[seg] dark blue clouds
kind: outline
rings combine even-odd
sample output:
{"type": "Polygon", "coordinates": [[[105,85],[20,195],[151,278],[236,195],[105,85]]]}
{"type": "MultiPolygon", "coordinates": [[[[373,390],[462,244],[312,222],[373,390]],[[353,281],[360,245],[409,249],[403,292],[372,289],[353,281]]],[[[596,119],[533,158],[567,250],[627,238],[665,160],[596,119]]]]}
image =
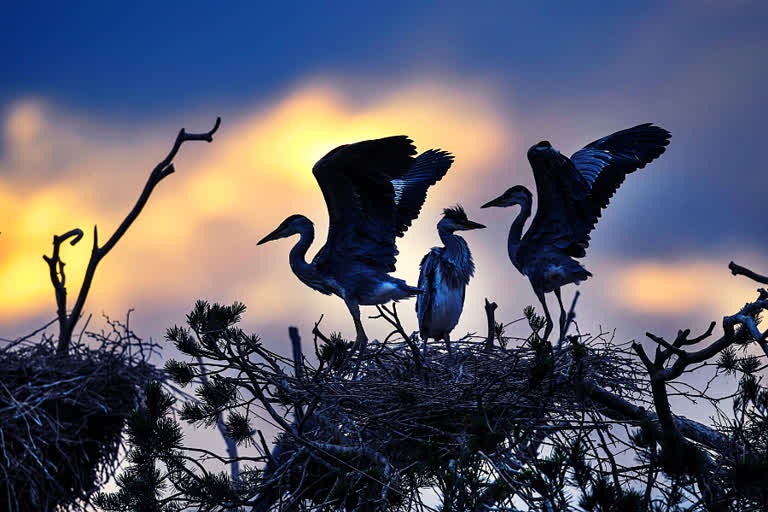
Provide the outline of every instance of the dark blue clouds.
{"type": "MultiPolygon", "coordinates": [[[[612,69],[624,65],[624,58],[644,32],[663,26],[658,38],[691,38],[694,45],[703,37],[695,28],[709,19],[700,12],[670,14],[663,3],[635,5],[605,2],[601,5],[567,2],[538,5],[518,3],[449,2],[417,3],[319,2],[302,4],[245,2],[214,6],[212,2],[171,2],[118,4],[99,2],[24,4],[17,2],[6,8],[0,42],[5,50],[3,101],[21,94],[39,94],[79,105],[127,113],[155,115],[202,102],[229,103],[266,96],[307,75],[344,73],[374,75],[385,81],[404,75],[433,71],[486,76],[514,88],[515,94],[537,98],[571,97],[577,90],[610,91],[612,69]],[[670,16],[677,21],[674,27],[663,27],[670,16]]],[[[658,51],[668,51],[660,40],[658,51]]],[[[711,34],[711,27],[705,24],[701,27],[711,34]]]]}

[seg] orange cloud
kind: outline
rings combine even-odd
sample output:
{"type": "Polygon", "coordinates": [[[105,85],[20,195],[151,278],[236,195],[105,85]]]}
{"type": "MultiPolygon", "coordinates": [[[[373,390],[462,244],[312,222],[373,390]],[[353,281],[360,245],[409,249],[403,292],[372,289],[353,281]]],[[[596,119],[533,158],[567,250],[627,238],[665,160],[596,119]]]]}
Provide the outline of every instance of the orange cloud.
{"type": "Polygon", "coordinates": [[[733,277],[727,269],[725,261],[716,263],[706,261],[684,261],[671,263],[653,262],[618,263],[610,273],[614,275],[604,281],[611,286],[604,291],[609,298],[621,307],[633,312],[664,315],[675,315],[698,312],[712,318],[734,313],[748,300],[754,299],[755,284],[746,279],[733,277]]]}
{"type": "MultiPolygon", "coordinates": [[[[256,248],[255,241],[291,213],[303,212],[317,223],[317,249],[323,242],[328,218],[322,196],[311,173],[312,164],[335,145],[394,134],[411,135],[420,150],[441,146],[457,156],[453,171],[434,190],[422,213],[427,223],[414,229],[430,237],[440,208],[455,202],[454,195],[500,160],[517,142],[500,106],[486,88],[470,84],[445,85],[440,79],[425,79],[404,84],[384,94],[372,94],[352,104],[345,101],[346,90],[332,81],[312,81],[289,92],[271,106],[254,108],[226,118],[213,144],[187,143],[175,161],[178,172],[160,183],[141,216],[117,247],[101,263],[87,307],[119,315],[130,307],[148,308],[166,303],[190,303],[199,296],[249,302],[265,318],[296,313],[274,298],[277,291],[284,290],[283,297],[296,296],[315,318],[323,311],[336,310],[331,300],[305,289],[291,274],[287,264],[288,243],[256,248]]],[[[54,300],[42,253],[50,253],[52,236],[80,226],[87,234],[77,247],[63,247],[71,302],[80,284],[90,248],[92,225],[97,224],[103,242],[133,205],[152,166],[167,153],[172,135],[160,126],[120,127],[61,112],[39,100],[24,100],[9,110],[4,121],[5,152],[0,163],[0,273],[0,323],[7,324],[54,313],[54,300]]],[[[412,278],[421,256],[433,241],[408,238],[415,250],[403,250],[400,264],[412,278]]],[[[186,127],[194,131],[208,129],[208,125],[186,127]]]]}

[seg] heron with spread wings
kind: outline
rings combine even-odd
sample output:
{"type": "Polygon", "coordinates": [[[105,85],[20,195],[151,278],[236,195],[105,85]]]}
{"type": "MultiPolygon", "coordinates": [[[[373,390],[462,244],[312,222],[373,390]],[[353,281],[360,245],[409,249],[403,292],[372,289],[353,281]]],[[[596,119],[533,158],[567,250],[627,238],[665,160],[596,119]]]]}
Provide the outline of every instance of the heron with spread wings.
{"type": "Polygon", "coordinates": [[[403,235],[420,212],[429,188],[444,176],[452,164],[453,156],[442,150],[429,150],[417,156],[412,140],[405,136],[395,136],[339,146],[314,164],[313,173],[323,193],[330,219],[327,240],[310,264],[304,258],[314,238],[314,224],[303,215],[290,215],[271,233],[262,239],[258,244],[299,234],[300,238],[290,252],[289,263],[294,274],[309,287],[324,294],[334,294],[343,299],[354,321],[357,336],[356,345],[361,351],[367,342],[359,311],[359,305],[376,305],[411,297],[421,293],[419,289],[389,275],[395,268],[397,252],[395,238],[403,235]]]}
{"type": "Polygon", "coordinates": [[[593,142],[578,151],[569,159],[553,148],[548,141],[543,141],[530,148],[527,154],[535,178],[538,204],[536,214],[526,233],[522,235],[524,225],[531,214],[532,193],[522,185],[514,186],[495,199],[485,204],[481,208],[520,205],[520,211],[512,224],[508,239],[508,254],[514,266],[529,279],[535,293],[543,308],[547,321],[544,338],[547,339],[553,327],[553,322],[546,304],[545,293],[555,292],[560,308],[560,337],[564,336],[566,317],[560,290],[562,286],[586,280],[591,274],[575,258],[585,257],[590,238],[590,234],[611,198],[628,174],[644,167],[664,152],[671,136],[668,131],[648,123],[623,130],[593,142]]]}

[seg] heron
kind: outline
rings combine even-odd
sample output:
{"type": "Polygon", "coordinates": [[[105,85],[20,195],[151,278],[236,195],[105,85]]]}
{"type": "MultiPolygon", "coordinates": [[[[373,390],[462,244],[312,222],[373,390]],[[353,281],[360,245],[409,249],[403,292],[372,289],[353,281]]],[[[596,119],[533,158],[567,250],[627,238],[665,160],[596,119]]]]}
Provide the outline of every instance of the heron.
{"type": "Polygon", "coordinates": [[[469,220],[463,208],[459,204],[455,207],[444,209],[442,218],[436,226],[444,247],[433,247],[423,258],[420,264],[420,274],[417,286],[424,291],[417,298],[416,309],[421,337],[425,346],[428,338],[445,341],[448,353],[451,354],[450,334],[457,324],[463,309],[466,287],[474,273],[474,264],[471,253],[465,240],[460,236],[455,234],[456,231],[482,229],[484,225],[469,220]]]}
{"type": "Polygon", "coordinates": [[[309,264],[304,258],[315,237],[314,224],[304,215],[290,215],[272,232],[263,238],[258,244],[299,234],[300,238],[290,252],[289,261],[292,271],[307,286],[324,294],[338,296],[343,300],[353,319],[356,330],[356,349],[363,351],[368,340],[360,318],[359,305],[377,305],[412,297],[420,293],[420,289],[388,274],[395,270],[397,250],[395,238],[403,235],[417,217],[426,198],[427,190],[444,176],[453,162],[453,156],[446,151],[431,149],[415,157],[416,151],[413,141],[406,136],[400,135],[339,146],[320,159],[313,167],[313,173],[322,191],[329,214],[329,228],[326,242],[309,264]]]}
{"type": "Polygon", "coordinates": [[[546,303],[545,293],[554,292],[560,307],[560,340],[564,335],[567,319],[561,296],[561,287],[571,283],[578,284],[593,275],[574,259],[584,257],[589,244],[590,234],[608,203],[627,175],[644,167],[664,153],[671,136],[669,132],[649,122],[619,131],[588,144],[568,158],[555,149],[545,140],[531,147],[527,154],[535,178],[538,204],[536,214],[524,236],[523,227],[531,214],[532,194],[525,186],[518,185],[508,189],[500,196],[484,204],[481,208],[520,206],[520,210],[509,231],[508,242],[509,257],[518,271],[528,278],[546,316],[545,340],[553,328],[553,322],[546,303]]]}

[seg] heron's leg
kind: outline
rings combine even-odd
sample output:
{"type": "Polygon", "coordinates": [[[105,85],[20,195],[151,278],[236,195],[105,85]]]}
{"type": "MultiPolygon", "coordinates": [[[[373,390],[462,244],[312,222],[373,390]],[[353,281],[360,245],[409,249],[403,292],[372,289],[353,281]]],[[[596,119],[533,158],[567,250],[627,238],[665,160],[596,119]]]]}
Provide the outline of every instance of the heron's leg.
{"type": "Polygon", "coordinates": [[[553,328],[553,321],[547,306],[546,301],[545,294],[541,290],[534,288],[535,293],[543,308],[545,314],[546,320],[545,334],[542,339],[547,340],[553,328]]]}
{"type": "Polygon", "coordinates": [[[351,301],[345,301],[349,311],[353,319],[356,330],[355,350],[357,350],[362,354],[366,347],[368,339],[365,333],[360,317],[359,305],[355,302],[351,301]]]}
{"type": "Polygon", "coordinates": [[[353,380],[357,379],[358,374],[362,364],[362,357],[366,348],[368,339],[363,328],[360,316],[359,306],[356,302],[344,300],[353,318],[356,330],[356,340],[352,351],[358,351],[358,359],[352,374],[353,380]]]}
{"type": "Polygon", "coordinates": [[[554,292],[558,301],[560,309],[560,318],[559,323],[560,331],[559,342],[562,341],[566,333],[564,332],[567,316],[562,300],[561,295],[561,291],[559,287],[554,289],[554,292]]]}
{"type": "Polygon", "coordinates": [[[446,344],[447,351],[449,356],[452,355],[452,351],[450,339],[450,335],[447,333],[443,337],[446,344]]]}

